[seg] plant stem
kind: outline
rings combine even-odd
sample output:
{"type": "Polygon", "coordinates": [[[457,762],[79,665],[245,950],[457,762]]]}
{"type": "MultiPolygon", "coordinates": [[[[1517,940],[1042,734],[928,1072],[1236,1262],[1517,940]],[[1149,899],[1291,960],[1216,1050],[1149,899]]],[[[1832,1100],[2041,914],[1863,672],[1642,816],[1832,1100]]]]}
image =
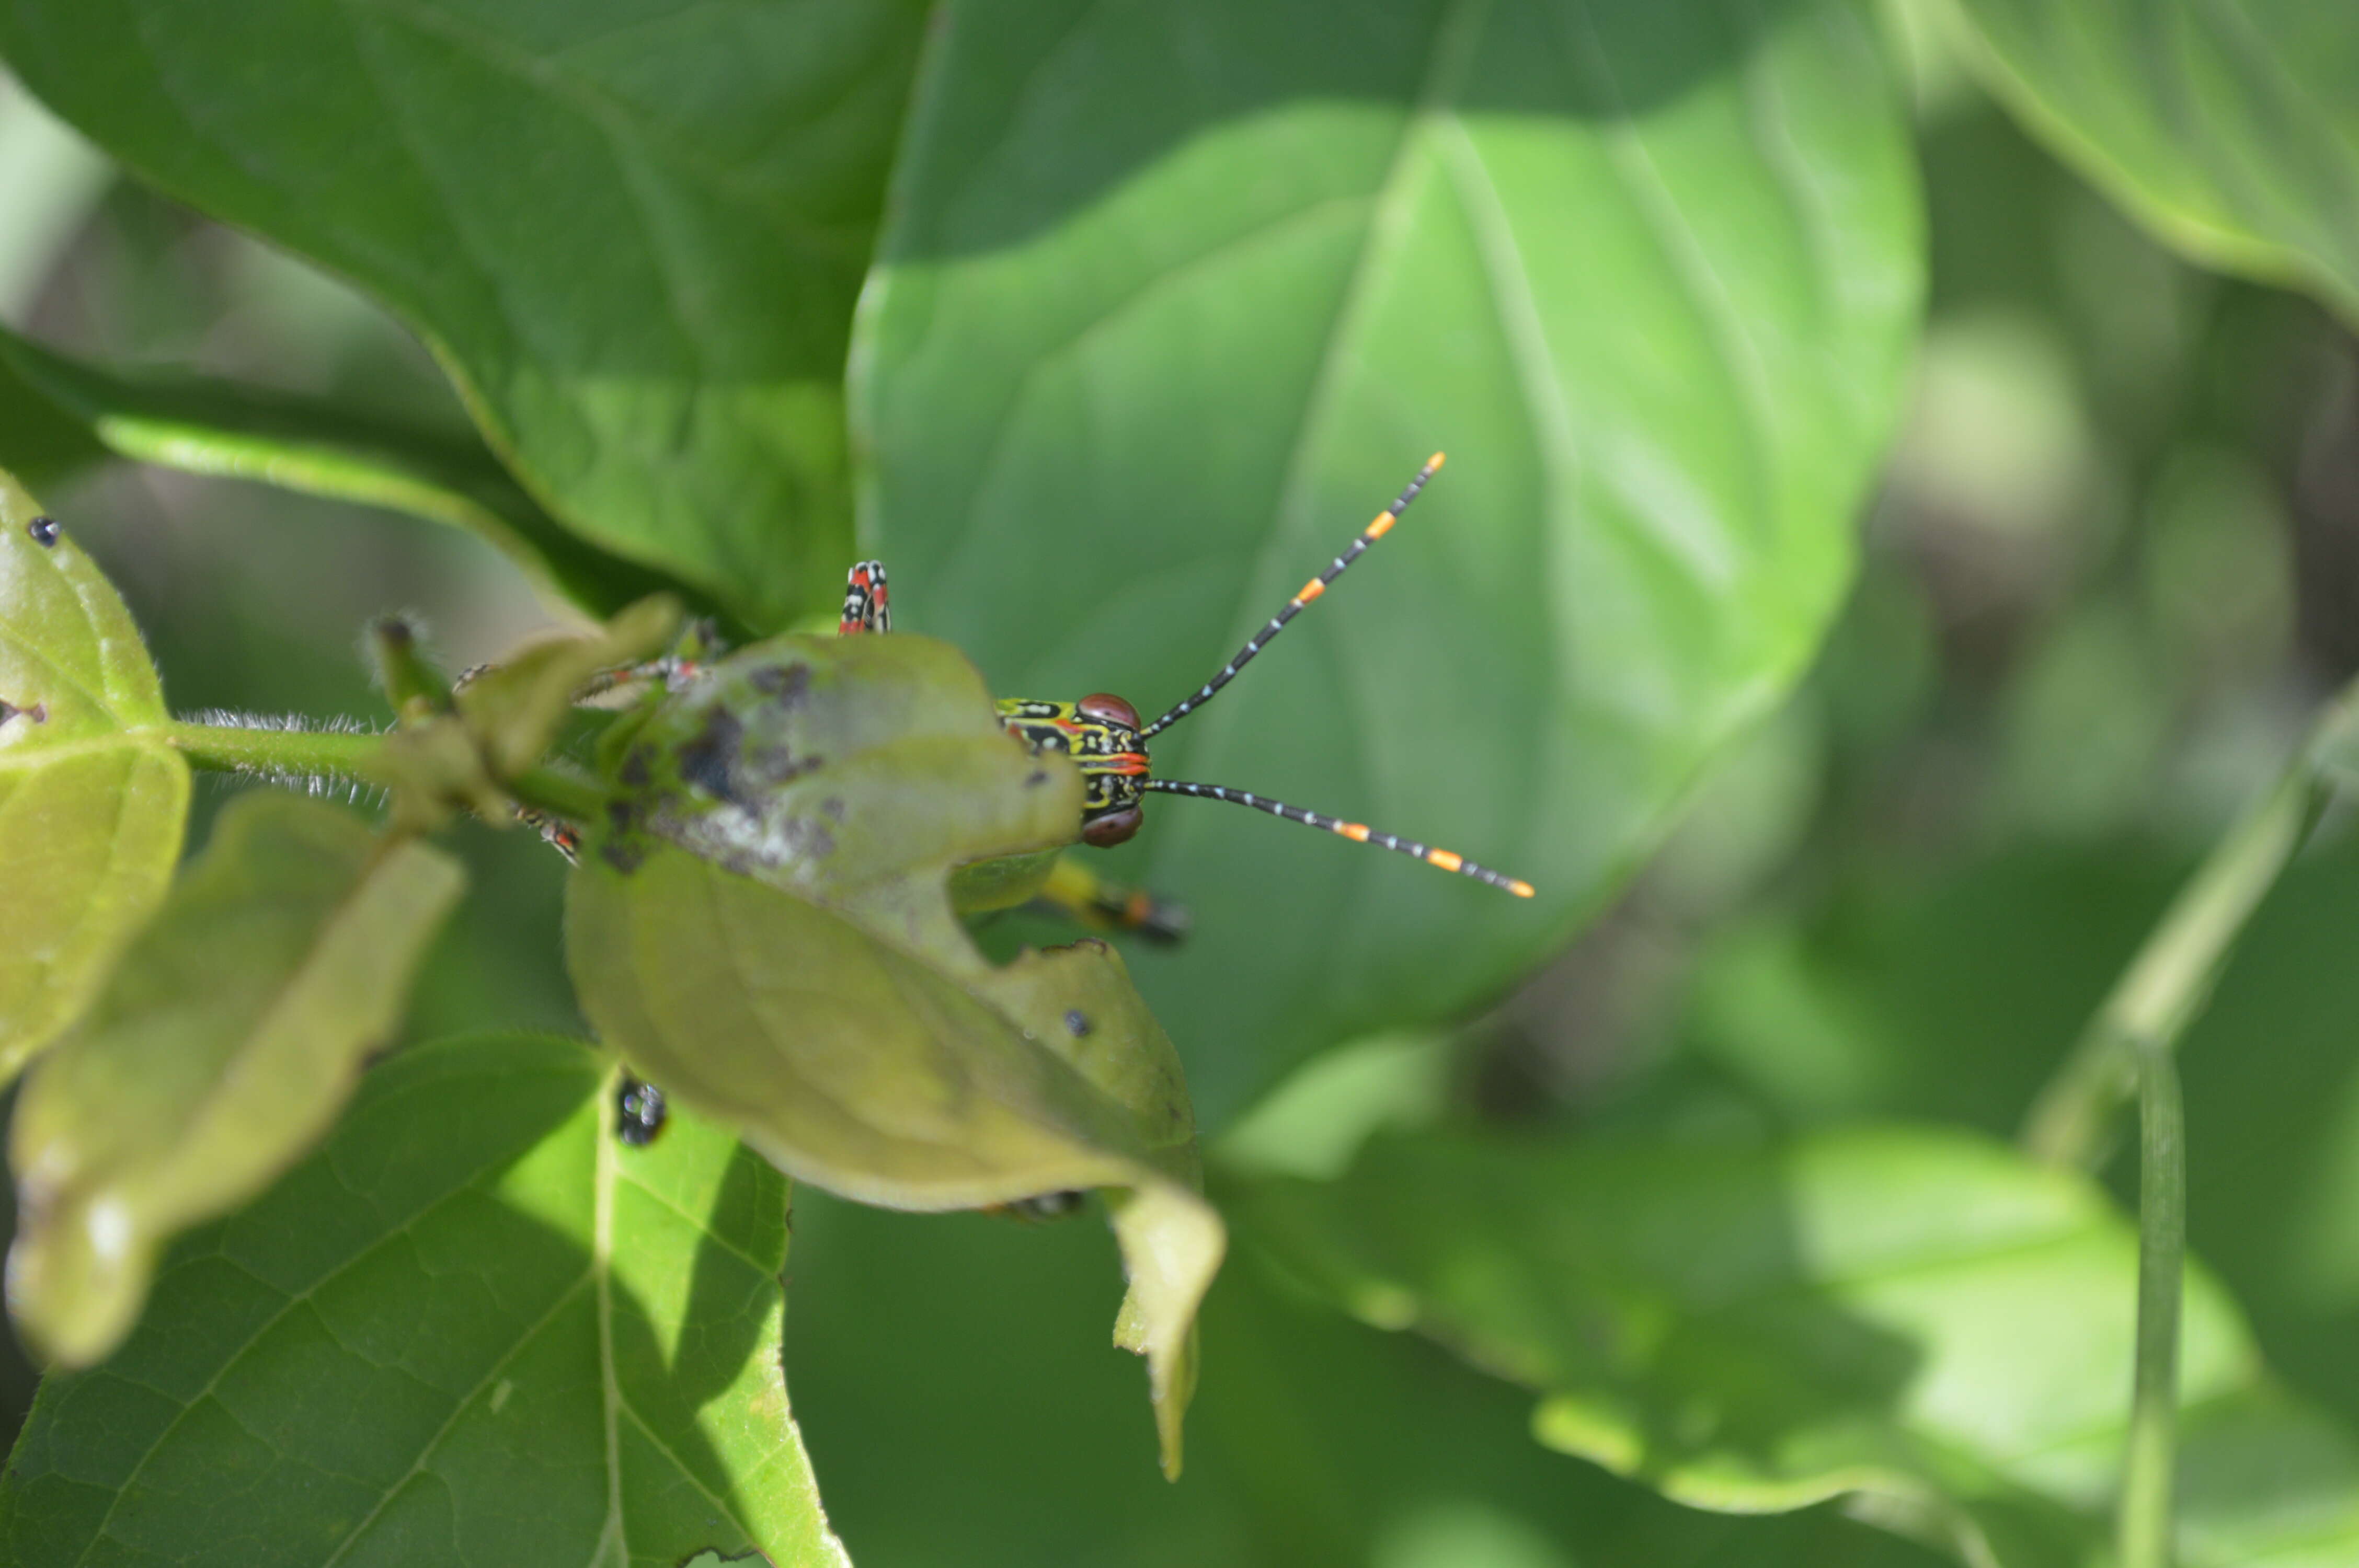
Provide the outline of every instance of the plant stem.
{"type": "MultiPolygon", "coordinates": [[[[369,782],[362,764],[384,737],[366,732],[209,725],[174,720],[166,736],[191,764],[201,769],[286,777],[329,776],[369,782]]],[[[552,816],[584,823],[597,821],[604,810],[604,795],[589,780],[545,764],[527,770],[502,786],[521,803],[552,816]]]]}
{"type": "Polygon", "coordinates": [[[2180,1038],[2205,1005],[2236,938],[2305,839],[2337,784],[2352,774],[2359,751],[2359,681],[2353,681],[2326,706],[2277,784],[2234,823],[2177,896],[2033,1108],[2022,1139],[2030,1154],[2052,1163],[2092,1167],[2103,1160],[2118,1101],[2135,1087],[2141,1114],[2140,1241],[2133,1396],[2117,1530],[2121,1568],[2169,1568],[2173,1549],[2179,1352],[2185,1260],[2185,1165],[2183,1108],[2174,1054],[2180,1038]]]}
{"type": "Polygon", "coordinates": [[[2169,1052],[2203,1007],[2234,942],[2313,826],[2359,730],[2359,681],[2332,699],[2278,781],[2234,824],[2178,894],[2049,1083],[2035,1099],[2020,1141],[2032,1158],[2052,1164],[2095,1168],[2109,1150],[2114,1111],[2136,1087],[2138,1054],[2149,1046],[2169,1052]]]}
{"type": "Polygon", "coordinates": [[[506,783],[506,787],[519,802],[551,816],[585,825],[603,821],[608,796],[592,783],[572,773],[543,765],[527,770],[506,783]]]}
{"type": "Polygon", "coordinates": [[[2122,1568],[2169,1568],[2173,1543],[2178,1371],[2185,1249],[2185,1162],[2182,1102],[2174,1057],[2167,1044],[2150,1042],[2136,1052],[2141,1130],[2139,1270],[2133,1399],[2117,1536],[2122,1568]]]}
{"type": "Polygon", "coordinates": [[[167,737],[191,764],[201,769],[289,775],[327,775],[361,780],[360,762],[377,744],[381,737],[366,732],[208,725],[175,720],[167,727],[167,737]]]}

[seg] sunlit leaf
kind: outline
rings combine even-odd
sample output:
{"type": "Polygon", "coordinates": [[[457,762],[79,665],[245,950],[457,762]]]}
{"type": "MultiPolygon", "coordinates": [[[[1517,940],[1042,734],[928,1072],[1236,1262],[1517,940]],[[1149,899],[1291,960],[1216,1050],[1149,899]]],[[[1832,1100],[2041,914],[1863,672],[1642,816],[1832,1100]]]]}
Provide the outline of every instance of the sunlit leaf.
{"type": "Polygon", "coordinates": [[[381,298],[425,338],[450,369],[491,442],[554,517],[605,549],[671,573],[766,628],[832,600],[851,546],[841,382],[852,308],[864,271],[926,9],[913,0],[647,0],[590,7],[494,0],[453,7],[373,0],[334,6],[286,0],[192,9],[168,0],[14,0],[0,8],[0,54],[49,108],[165,191],[335,270],[381,298]]]}
{"type": "MultiPolygon", "coordinates": [[[[1799,1120],[1864,1115],[1960,1118],[2006,1137],[2020,1130],[2029,1104],[2190,871],[2177,852],[2111,842],[1984,856],[1897,892],[1881,877],[1839,889],[1793,926],[1767,924],[1712,956],[1689,1038],[1775,1111],[1799,1120]]],[[[2359,1422],[2359,1061],[2351,1049],[2351,1018],[2359,1015],[2359,973],[2342,961],[2359,907],[2359,845],[2345,838],[2299,858],[2262,907],[2178,1054],[2196,1132],[2188,1171],[2190,1242],[2249,1312],[2273,1367],[2349,1423],[2359,1422]]],[[[2126,1195],[2136,1179],[2131,1160],[2116,1157],[2110,1173],[2126,1195]]]]}
{"type": "Polygon", "coordinates": [[[1003,970],[984,960],[951,912],[945,881],[957,863],[1071,841],[1079,825],[1080,775],[1060,758],[1035,758],[1005,732],[979,678],[955,650],[925,637],[782,637],[731,655],[629,735],[611,762],[618,795],[611,830],[593,838],[569,891],[568,957],[589,1017],[636,1069],[741,1134],[790,1173],[866,1202],[919,1210],[966,1207],[1104,1186],[1133,1285],[1116,1338],[1147,1356],[1168,1469],[1178,1469],[1180,1421],[1192,1381],[1192,1318],[1225,1244],[1220,1221],[1197,1195],[1193,1119],[1175,1054],[1112,950],[1094,941],[1027,956],[1003,970]]]}
{"type": "Polygon", "coordinates": [[[59,520],[47,515],[12,478],[0,473],[0,1082],[14,1074],[86,1006],[120,948],[161,900],[180,849],[190,786],[187,766],[152,730],[167,719],[158,677],[121,600],[59,520]]]}
{"type": "Polygon", "coordinates": [[[666,1568],[707,1549],[733,1559],[756,1547],[782,1568],[840,1563],[791,1416],[778,1359],[787,1227],[785,1183],[750,1152],[684,1112],[648,1148],[625,1148],[607,1131],[613,1081],[589,1051],[560,1039],[506,1035],[412,1049],[373,1072],[332,1139],[245,1211],[185,1238],[173,1249],[140,1330],[103,1366],[48,1379],[0,1487],[0,1555],[26,1563],[121,1559],[208,1568],[309,1568],[319,1563],[597,1563],[666,1568]]]}
{"type": "Polygon", "coordinates": [[[2230,8],[2186,0],[2093,0],[2060,8],[2031,0],[1958,0],[1987,81],[2067,160],[2198,260],[2309,288],[2359,320],[2359,103],[2350,86],[2359,76],[2359,10],[2303,0],[2254,0],[2230,8]]]}
{"type": "Polygon", "coordinates": [[[124,374],[78,362],[0,330],[0,362],[124,458],[197,473],[247,480],[406,514],[463,529],[489,542],[547,593],[603,614],[661,585],[656,575],[592,549],[549,517],[481,444],[391,423],[327,403],[207,378],[124,374]]]}
{"type": "MultiPolygon", "coordinates": [[[[1533,1426],[1541,1441],[1647,1482],[1690,1506],[1747,1512],[1788,1509],[1849,1494],[1877,1520],[1934,1537],[1971,1562],[2060,1568],[2085,1563],[2108,1539],[2129,1396],[2136,1286],[2136,1235],[2096,1189],[1971,1135],[1897,1128],[1833,1131],[1780,1146],[1656,1141],[1549,1142],[1444,1134],[1380,1135],[1336,1184],[1266,1179],[1230,1195],[1243,1229],[1366,1322],[1432,1334],[1482,1367],[1542,1392],[1533,1426]]],[[[2327,1565],[2359,1552],[2359,1444],[2267,1378],[2235,1309],[2207,1274],[2190,1275],[2183,1354],[2180,1562],[2192,1568],[2264,1561],[2327,1565]]]]}
{"type": "Polygon", "coordinates": [[[1094,7],[1070,1],[1021,7],[951,3],[922,81],[895,206],[853,353],[854,419],[875,477],[864,533],[889,557],[900,623],[957,642],[1007,697],[1120,692],[1150,715],[1197,688],[1440,448],[1451,460],[1406,521],[1214,703],[1155,742],[1158,773],[1261,792],[1457,850],[1538,885],[1538,904],[1223,806],[1158,799],[1128,878],[1185,900],[1198,918],[1183,952],[1138,959],[1141,985],[1184,1051],[1210,1127],[1317,1048],[1353,1035],[1461,1014],[1559,945],[1647,847],[1699,767],[1802,669],[1850,578],[1854,513],[1890,427],[1919,302],[1920,239],[1908,135],[1866,19],[1842,0],[1593,5],[1411,0],[1338,13],[1316,0],[1094,7]]]}
{"type": "Polygon", "coordinates": [[[207,848],[136,940],[84,1020],[31,1073],[18,1100],[8,1142],[21,1213],[7,1267],[8,1303],[20,1328],[57,1361],[84,1366],[108,1354],[136,1321],[161,1247],[177,1232],[242,1205],[310,1148],[332,1122],[356,1083],[364,1054],[390,1040],[419,961],[464,885],[458,862],[420,844],[381,839],[350,814],[299,795],[254,791],[228,805],[207,848]]]}

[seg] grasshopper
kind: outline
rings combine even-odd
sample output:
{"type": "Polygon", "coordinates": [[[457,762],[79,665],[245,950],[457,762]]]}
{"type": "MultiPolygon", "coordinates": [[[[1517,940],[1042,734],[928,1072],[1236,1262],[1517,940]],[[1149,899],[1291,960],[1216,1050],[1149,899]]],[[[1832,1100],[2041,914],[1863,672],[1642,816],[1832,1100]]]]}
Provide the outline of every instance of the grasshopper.
{"type": "MultiPolygon", "coordinates": [[[[1403,854],[1526,898],[1533,896],[1532,886],[1444,849],[1245,790],[1157,777],[1147,743],[1212,699],[1299,614],[1395,525],[1445,460],[1437,451],[1389,505],[1376,515],[1318,576],[1309,580],[1213,676],[1148,724],[1129,701],[1110,693],[1096,693],[1071,701],[1003,697],[996,705],[1004,727],[1037,753],[1053,752],[1069,757],[1082,773],[1085,793],[1080,835],[1084,843],[1104,848],[1129,840],[1142,826],[1146,795],[1159,793],[1229,802],[1403,854]]],[[[1185,914],[1162,900],[1107,885],[1072,863],[1060,860],[1034,893],[1092,925],[1136,930],[1149,936],[1174,941],[1185,929],[1185,914]]],[[[859,562],[850,572],[839,634],[875,634],[891,629],[887,575],[881,560],[859,562]]]]}

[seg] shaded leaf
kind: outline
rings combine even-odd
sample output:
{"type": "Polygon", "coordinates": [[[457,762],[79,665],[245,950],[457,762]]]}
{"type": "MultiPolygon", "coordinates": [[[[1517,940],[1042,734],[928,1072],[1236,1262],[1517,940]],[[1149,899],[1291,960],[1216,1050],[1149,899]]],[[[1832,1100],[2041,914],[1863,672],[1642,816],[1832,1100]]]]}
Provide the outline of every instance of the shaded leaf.
{"type": "Polygon", "coordinates": [[[1192,1383],[1192,1318],[1225,1244],[1220,1221],[1197,1195],[1193,1119],[1176,1055],[1112,950],[1095,941],[1024,957],[1003,970],[983,959],[951,913],[945,884],[955,864],[1071,841],[1080,822],[1080,775],[1060,758],[1035,758],[1006,732],[978,677],[953,648],[923,637],[784,637],[729,655],[615,747],[614,830],[593,839],[568,891],[568,957],[588,1016],[636,1069],[741,1134],[790,1173],[866,1202],[914,1209],[973,1207],[1068,1190],[1106,1187],[1132,1284],[1116,1338],[1147,1356],[1168,1470],[1178,1470],[1180,1419],[1192,1383]]]}
{"type": "Polygon", "coordinates": [[[496,1035],[417,1047],[375,1070],[330,1141],[244,1212],[184,1239],[173,1249],[143,1325],[106,1365],[48,1379],[0,1487],[0,1552],[23,1563],[72,1562],[87,1553],[228,1568],[345,1563],[607,1563],[668,1568],[700,1551],[763,1550],[782,1568],[845,1562],[826,1524],[788,1403],[777,1356],[787,1235],[785,1183],[762,1162],[692,1115],[678,1113],[655,1145],[629,1150],[605,1132],[613,1079],[582,1046],[546,1037],[496,1035]]]}
{"type": "MultiPolygon", "coordinates": [[[[1487,1369],[1542,1390],[1536,1434],[1697,1507],[1748,1511],[1788,1509],[1852,1493],[1878,1521],[1941,1540],[1971,1563],[2082,1564],[2107,1541],[2130,1390],[2136,1238],[2094,1188],[1969,1135],[1897,1128],[1825,1133],[1781,1146],[1643,1142],[1550,1143],[1444,1135],[1380,1136],[1337,1184],[1272,1180],[1240,1189],[1231,1206],[1246,1231],[1365,1321],[1434,1334],[1487,1369]]],[[[2279,1390],[2262,1369],[2236,1310],[2206,1274],[2190,1274],[2183,1353],[2180,1560],[2192,1568],[2250,1562],[2339,1563],[2359,1549],[2359,1444],[2279,1390]]]]}
{"type": "Polygon", "coordinates": [[[1051,1562],[1115,1568],[1924,1568],[1940,1559],[1824,1509],[1763,1519],[1691,1511],[1529,1442],[1528,1398],[1414,1336],[1377,1333],[1271,1285],[1250,1250],[1229,1264],[1202,1310],[1208,1379],[1191,1412],[1186,1483],[1162,1487],[1147,1463],[1130,1370],[1091,1341],[1109,1259],[1103,1233],[1082,1224],[1016,1226],[976,1216],[911,1217],[860,1208],[805,1186],[798,1192],[788,1377],[838,1530],[862,1564],[1027,1568],[1051,1562]]]}
{"type": "Polygon", "coordinates": [[[0,330],[0,362],[124,458],[196,473],[245,480],[407,514],[472,532],[500,551],[545,593],[598,614],[611,611],[661,585],[655,574],[591,548],[548,515],[481,444],[404,427],[322,401],[204,377],[119,373],[74,360],[0,330]]]}
{"type": "Polygon", "coordinates": [[[0,463],[29,487],[45,489],[69,478],[82,469],[106,457],[106,449],[81,421],[70,417],[0,358],[0,463]]]}
{"type": "Polygon", "coordinates": [[[643,0],[592,9],[496,0],[453,8],[383,0],[324,8],[305,0],[266,0],[225,13],[187,10],[170,0],[16,0],[0,10],[0,53],[52,110],[168,193],[353,278],[419,330],[450,369],[493,445],[553,515],[602,547],[678,576],[762,627],[832,600],[850,544],[840,381],[851,315],[902,114],[924,8],[911,0],[777,5],[759,0],[643,0]]]}
{"type": "Polygon", "coordinates": [[[2060,156],[2115,197],[2172,243],[2204,263],[2309,288],[2359,321],[2359,107],[2350,85],[2359,75],[2359,16],[2350,6],[2269,0],[2226,7],[2174,0],[2157,5],[2114,0],[2058,9],[2033,0],[1959,0],[1985,80],[2060,156]]]}
{"type": "Polygon", "coordinates": [[[1156,741],[1158,773],[1261,792],[1451,848],[1538,885],[1539,905],[1218,806],[1157,801],[1129,879],[1181,897],[1199,917],[1185,952],[1138,962],[1142,986],[1183,1047],[1210,1127],[1317,1048],[1362,1033],[1462,1013],[1560,944],[1649,846],[1699,766],[1799,673],[1849,580],[1854,514],[1889,429],[1918,309],[1921,246],[1907,132],[1864,19],[1839,0],[1587,6],[1422,0],[1354,9],[1350,27],[1314,0],[1093,7],[1070,1],[1017,9],[951,3],[922,81],[893,212],[852,358],[859,447],[875,454],[870,536],[889,555],[903,622],[965,647],[1002,696],[1065,698],[1112,689],[1152,713],[1195,689],[1440,447],[1451,458],[1408,520],[1212,707],[1156,741]]]}
{"type": "Polygon", "coordinates": [[[167,721],[159,683],[127,611],[111,586],[59,521],[46,515],[13,478],[0,473],[0,1082],[14,1074],[86,1006],[121,947],[160,902],[179,853],[190,791],[189,769],[156,730],[167,721]]]}
{"type": "Polygon", "coordinates": [[[178,883],[80,1025],[31,1074],[16,1105],[9,1145],[21,1213],[6,1271],[10,1307],[22,1331],[59,1362],[85,1366],[112,1351],[136,1321],[160,1248],[175,1233],[242,1205],[306,1152],[332,1124],[358,1078],[364,1055],[389,1040],[419,960],[464,885],[459,863],[418,843],[381,839],[348,813],[299,796],[254,791],[225,806],[205,852],[178,883]]]}

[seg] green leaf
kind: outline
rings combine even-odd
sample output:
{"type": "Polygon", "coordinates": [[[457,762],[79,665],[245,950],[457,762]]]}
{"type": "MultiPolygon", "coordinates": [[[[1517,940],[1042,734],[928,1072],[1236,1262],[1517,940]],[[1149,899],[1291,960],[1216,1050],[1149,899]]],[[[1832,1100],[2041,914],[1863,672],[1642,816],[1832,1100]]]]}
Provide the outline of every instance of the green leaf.
{"type": "MultiPolygon", "coordinates": [[[[1706,962],[1703,1004],[1690,1023],[1690,1038],[1776,1110],[1800,1120],[1859,1115],[1961,1118],[2007,1137],[2021,1129],[2027,1107],[2190,871],[2184,858],[2158,847],[2113,842],[1977,857],[1897,896],[1888,888],[1842,886],[1792,932],[1761,932],[1706,962]]],[[[2359,1061],[2351,1050],[2351,1020],[2359,1014],[2359,973],[2343,960],[2359,911],[2359,844],[2344,838],[2298,858],[2261,909],[2179,1051],[2194,1126],[2188,1173],[2190,1242],[2251,1314],[2272,1368],[2349,1423],[2359,1422],[2359,1061]]],[[[2136,1186],[2125,1148],[2113,1166],[2125,1201],[2136,1186]]]]}
{"type": "Polygon", "coordinates": [[[856,446],[874,461],[864,533],[888,552],[903,623],[959,643],[1007,697],[1121,692],[1148,714],[1194,690],[1440,447],[1451,460],[1403,524],[1215,703],[1156,741],[1158,773],[1254,790],[1447,846],[1538,885],[1538,905],[1217,805],[1158,800],[1129,876],[1193,905],[1196,935],[1177,959],[1140,959],[1141,985],[1187,1051],[1208,1126],[1313,1051],[1351,1035],[1463,1013],[1561,942],[1649,846],[1701,764],[1777,698],[1810,658],[1850,578],[1854,514],[1890,427],[1920,295],[1921,243],[1908,136],[1869,29],[1842,0],[1577,7],[1441,0],[1356,9],[1349,28],[1314,0],[1092,8],[1071,1],[1017,9],[951,3],[922,81],[881,262],[854,338],[856,446]]]}
{"type": "MultiPolygon", "coordinates": [[[[1734,1511],[1784,1510],[1850,1493],[1878,1521],[1943,1541],[1969,1562],[2061,1568],[2088,1562],[2108,1538],[2128,1401],[2134,1327],[2136,1237],[2095,1188],[1967,1134],[1897,1127],[1824,1133],[1779,1147],[1661,1141],[1546,1143],[1454,1135],[1381,1136],[1339,1183],[1261,1182],[1230,1204],[1243,1229],[1366,1322],[1432,1334],[1485,1368],[1543,1391],[1534,1427],[1540,1441],[1652,1484],[1677,1501],[1734,1511]]],[[[2359,1444],[2267,1377],[2236,1310],[2207,1274],[2190,1273],[2182,1365],[2180,1561],[2191,1568],[2254,1562],[2340,1563],[2359,1550],[2359,1444]]]]}
{"type": "Polygon", "coordinates": [[[17,75],[58,114],[168,193],[286,246],[368,288],[423,335],[450,369],[490,440],[553,515],[600,546],[677,576],[762,627],[832,601],[851,546],[840,383],[852,308],[865,265],[925,12],[914,0],[783,5],[744,0],[640,0],[618,8],[494,0],[456,10],[382,0],[336,6],[277,0],[200,14],[164,0],[14,0],[0,10],[0,49],[17,75]]]}
{"type": "Polygon", "coordinates": [[[281,1564],[608,1563],[667,1568],[707,1548],[732,1555],[756,1546],[783,1568],[846,1561],[829,1531],[789,1410],[777,1357],[787,1234],[784,1183],[756,1156],[684,1112],[647,1149],[625,1148],[606,1131],[613,1081],[592,1054],[571,1042],[501,1035],[419,1046],[375,1070],[331,1141],[245,1211],[176,1246],[142,1327],[106,1365],[48,1379],[0,1487],[0,1554],[25,1563],[109,1559],[246,1568],[281,1564]]]}
{"type": "Polygon", "coordinates": [[[640,600],[603,625],[586,632],[560,631],[542,635],[503,656],[497,664],[458,688],[457,708],[494,778],[511,779],[539,762],[573,708],[574,700],[593,676],[655,657],[679,630],[679,601],[659,596],[640,600]]]}
{"type": "Polygon", "coordinates": [[[1958,6],[1984,80],[2059,155],[2120,200],[2169,243],[2203,263],[2308,288],[2359,321],[2359,103],[2350,88],[2359,74],[2359,15],[2348,5],[2261,0],[2228,8],[2184,0],[2150,4],[2109,0],[2059,8],[2033,0],[1962,0],[1958,6]]]}
{"type": "Polygon", "coordinates": [[[0,330],[0,362],[122,457],[196,473],[242,479],[408,514],[473,533],[499,550],[544,592],[598,614],[608,613],[662,585],[656,575],[591,548],[548,515],[481,444],[397,425],[320,401],[209,378],[122,374],[78,362],[0,330]]]}
{"type": "Polygon", "coordinates": [[[65,415],[49,397],[24,380],[4,359],[0,359],[0,463],[30,488],[44,489],[68,479],[86,466],[105,458],[106,449],[82,423],[65,415]]]}
{"type": "Polygon", "coordinates": [[[1371,1331],[1272,1282],[1249,1249],[1228,1266],[1202,1309],[1208,1379],[1191,1414],[1186,1484],[1161,1486],[1147,1463],[1130,1371],[1092,1341],[1109,1252],[1103,1233],[1080,1223],[1016,1226],[977,1216],[911,1217],[860,1208],[806,1187],[798,1191],[789,1377],[839,1532],[861,1563],[1019,1568],[1060,1562],[1101,1568],[1177,1568],[1180,1564],[1322,1568],[1928,1568],[1939,1559],[1827,1509],[1754,1519],[1693,1511],[1529,1442],[1527,1395],[1475,1372],[1420,1338],[1371,1331]]]}
{"type": "Polygon", "coordinates": [[[13,478],[0,472],[0,1082],[13,1076],[88,1005],[120,949],[162,899],[179,853],[190,788],[187,765],[153,730],[168,721],[159,684],[129,614],[109,583],[57,520],[48,517],[13,478]]]}
{"type": "Polygon", "coordinates": [[[783,637],[734,654],[633,730],[614,759],[614,829],[594,839],[568,889],[568,958],[588,1017],[638,1071],[742,1135],[792,1175],[869,1203],[914,1209],[969,1208],[1068,1190],[1105,1187],[1131,1282],[1116,1341],[1147,1356],[1168,1472],[1178,1472],[1180,1419],[1193,1383],[1193,1314],[1225,1248],[1222,1223],[1198,1195],[1193,1119],[1176,1055],[1113,951],[1096,941],[1026,956],[1003,969],[985,961],[952,914],[945,884],[953,865],[1071,840],[1080,817],[1080,775],[1060,758],[1035,758],[1005,731],[979,677],[952,647],[920,636],[783,637]]]}
{"type": "Polygon", "coordinates": [[[21,1215],[8,1260],[8,1301],[19,1327],[58,1362],[85,1366],[109,1354],[135,1324],[162,1246],[174,1233],[242,1205],[311,1147],[343,1108],[367,1053],[389,1041],[419,960],[464,885],[458,862],[420,844],[379,838],[348,813],[299,796],[259,791],[237,797],[221,814],[212,841],[136,939],[83,1022],[29,1076],[16,1109],[9,1144],[21,1215]]]}

